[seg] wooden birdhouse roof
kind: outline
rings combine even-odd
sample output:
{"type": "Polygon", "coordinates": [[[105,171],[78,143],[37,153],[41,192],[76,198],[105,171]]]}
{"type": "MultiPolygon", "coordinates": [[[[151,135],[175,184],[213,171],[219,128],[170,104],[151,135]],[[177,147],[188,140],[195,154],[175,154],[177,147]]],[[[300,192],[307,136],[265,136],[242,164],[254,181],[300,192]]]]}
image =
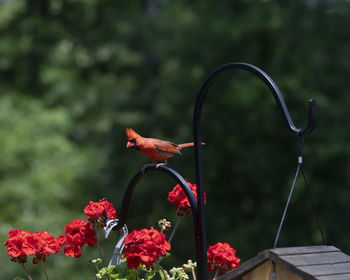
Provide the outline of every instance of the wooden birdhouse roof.
{"type": "Polygon", "coordinates": [[[270,279],[282,280],[350,280],[350,256],[346,255],[339,249],[333,246],[309,246],[305,247],[296,247],[269,249],[263,251],[253,258],[243,263],[240,267],[225,274],[217,278],[217,280],[272,280],[270,279]],[[277,278],[271,278],[273,270],[277,278]]]}

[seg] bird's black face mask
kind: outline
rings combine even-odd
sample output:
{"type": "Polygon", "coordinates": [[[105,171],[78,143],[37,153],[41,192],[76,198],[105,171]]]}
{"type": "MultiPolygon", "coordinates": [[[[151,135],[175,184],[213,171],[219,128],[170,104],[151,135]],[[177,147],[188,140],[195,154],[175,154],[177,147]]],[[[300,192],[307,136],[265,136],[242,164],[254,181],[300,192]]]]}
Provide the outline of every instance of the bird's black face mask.
{"type": "Polygon", "coordinates": [[[134,138],[130,140],[128,140],[126,148],[132,148],[138,150],[139,150],[139,148],[136,143],[136,139],[134,138]]]}

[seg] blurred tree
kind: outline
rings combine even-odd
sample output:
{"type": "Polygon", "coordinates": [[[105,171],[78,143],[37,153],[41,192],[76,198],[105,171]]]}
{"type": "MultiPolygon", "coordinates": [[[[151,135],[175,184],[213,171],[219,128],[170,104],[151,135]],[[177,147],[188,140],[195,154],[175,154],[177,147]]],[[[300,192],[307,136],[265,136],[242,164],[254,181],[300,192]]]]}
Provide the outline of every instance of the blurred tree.
{"type": "MultiPolygon", "coordinates": [[[[0,99],[1,145],[0,174],[1,196],[0,232],[2,241],[6,240],[6,233],[13,228],[35,231],[47,229],[57,237],[72,218],[82,218],[82,208],[91,200],[108,197],[114,202],[118,211],[127,182],[148,159],[138,153],[125,150],[125,127],[133,127],[143,135],[161,138],[180,143],[191,140],[193,102],[205,78],[220,65],[234,61],[242,61],[256,65],[268,73],[281,89],[295,124],[299,127],[305,127],[308,98],[317,100],[318,125],[314,133],[305,139],[305,170],[311,186],[328,242],[350,254],[349,227],[349,167],[350,141],[348,110],[349,106],[350,40],[348,29],[350,22],[350,6],[348,1],[271,1],[202,1],[198,2],[155,0],[140,1],[82,0],[13,0],[0,2],[0,99]]],[[[296,165],[296,140],[285,129],[272,97],[262,83],[247,73],[231,72],[219,78],[208,95],[203,110],[203,137],[207,144],[204,150],[205,184],[208,200],[207,211],[209,242],[229,242],[243,260],[272,245],[296,165]]],[[[133,198],[128,221],[130,229],[154,225],[161,216],[176,218],[166,198],[174,182],[163,175],[148,175],[140,184],[133,198]]],[[[312,215],[311,206],[305,186],[299,179],[280,239],[280,246],[320,244],[321,240],[312,215]]],[[[181,222],[174,244],[173,265],[179,265],[188,257],[194,258],[193,226],[191,219],[181,222]]],[[[89,274],[81,275],[80,262],[57,256],[49,260],[51,279],[87,279],[89,274]]],[[[187,149],[182,156],[170,160],[168,164],[194,183],[193,153],[187,149]]],[[[15,263],[4,267],[3,279],[13,278],[21,272],[15,263]]],[[[111,240],[101,243],[107,255],[112,253],[111,240]]],[[[10,261],[3,248],[0,257],[1,262],[10,261]]],[[[36,279],[39,272],[30,266],[36,279]]]]}

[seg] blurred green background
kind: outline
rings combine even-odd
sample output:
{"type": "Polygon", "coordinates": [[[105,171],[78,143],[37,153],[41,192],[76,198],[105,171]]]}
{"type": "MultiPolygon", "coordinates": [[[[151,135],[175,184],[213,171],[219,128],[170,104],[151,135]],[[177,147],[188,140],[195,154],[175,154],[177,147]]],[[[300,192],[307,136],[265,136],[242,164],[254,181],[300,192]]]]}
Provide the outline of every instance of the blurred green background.
{"type": "MultiPolygon", "coordinates": [[[[91,0],[1,0],[0,8],[0,242],[5,243],[7,232],[14,228],[32,231],[47,230],[56,237],[63,233],[63,227],[75,218],[83,219],[83,208],[89,201],[107,197],[114,203],[118,213],[126,186],[131,178],[149,159],[136,151],[126,149],[125,127],[132,127],[143,136],[160,138],[178,143],[191,141],[194,100],[204,80],[218,67],[229,62],[246,62],[260,67],[272,77],[282,91],[295,125],[304,129],[307,122],[307,100],[315,97],[317,104],[317,128],[305,141],[304,153],[305,171],[311,187],[328,244],[337,246],[350,255],[350,187],[350,134],[349,130],[350,86],[350,2],[332,0],[251,1],[247,0],[223,1],[146,0],[141,1],[91,0]]],[[[296,138],[287,131],[271,94],[262,82],[249,73],[233,71],[220,77],[211,89],[204,105],[202,117],[202,139],[208,143],[203,149],[205,190],[207,194],[207,224],[209,245],[219,241],[231,243],[243,261],[272,246],[296,166],[296,138]]],[[[172,179],[156,172],[142,178],[134,194],[128,218],[129,230],[155,226],[159,218],[166,218],[174,222],[177,215],[165,198],[175,184],[172,179]]],[[[322,241],[313,214],[307,189],[299,177],[280,238],[279,247],[292,246],[321,245],[322,241]]],[[[91,279],[83,261],[62,255],[48,258],[47,267],[50,279],[91,279]]],[[[165,267],[180,265],[189,258],[195,259],[192,220],[184,218],[173,241],[173,253],[165,267]]],[[[169,161],[169,165],[191,182],[195,183],[193,149],[189,148],[169,161]]],[[[1,272],[0,279],[14,279],[17,275],[24,277],[21,266],[11,262],[3,246],[0,252],[1,272]]],[[[99,235],[106,258],[111,256],[117,236],[105,240],[99,235]]],[[[28,263],[28,268],[34,279],[44,279],[39,267],[28,263]]],[[[85,251],[87,257],[97,256],[96,250],[89,248],[85,251]]]]}

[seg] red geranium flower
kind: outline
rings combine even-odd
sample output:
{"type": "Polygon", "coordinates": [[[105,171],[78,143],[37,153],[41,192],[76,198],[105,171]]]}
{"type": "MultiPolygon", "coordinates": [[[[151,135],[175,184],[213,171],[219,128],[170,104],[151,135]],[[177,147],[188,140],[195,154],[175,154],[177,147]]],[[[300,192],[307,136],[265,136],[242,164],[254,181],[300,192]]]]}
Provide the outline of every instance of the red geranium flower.
{"type": "Polygon", "coordinates": [[[240,259],[236,257],[236,250],[230,247],[231,246],[227,243],[222,243],[220,242],[215,245],[209,247],[207,252],[208,264],[208,271],[216,271],[218,268],[219,274],[223,274],[227,271],[234,269],[240,266],[239,261],[240,263],[240,259]]]}
{"type": "Polygon", "coordinates": [[[27,260],[28,253],[26,250],[27,246],[28,247],[26,243],[26,236],[31,234],[32,233],[20,230],[14,229],[16,230],[12,230],[7,234],[9,238],[4,244],[3,246],[7,246],[7,254],[12,257],[11,260],[12,261],[20,263],[25,263],[27,260]]]}
{"type": "MultiPolygon", "coordinates": [[[[185,213],[187,217],[189,217],[192,211],[191,212],[191,207],[187,197],[179,184],[178,183],[170,193],[169,191],[168,197],[168,201],[172,203],[173,203],[174,209],[178,211],[178,215],[182,217],[185,213]]],[[[196,184],[192,184],[185,179],[191,190],[197,202],[197,189],[196,184]]],[[[204,202],[206,205],[206,195],[204,192],[204,202]]]]}
{"type": "Polygon", "coordinates": [[[49,256],[52,252],[52,254],[56,254],[60,253],[60,248],[57,240],[55,240],[53,236],[46,231],[42,231],[44,232],[37,232],[33,234],[29,237],[27,238],[28,242],[32,245],[30,246],[35,249],[35,254],[33,259],[33,263],[38,263],[40,260],[45,261],[47,256],[49,256]]]}
{"type": "Polygon", "coordinates": [[[7,253],[12,257],[11,261],[13,261],[21,263],[25,263],[27,259],[27,256],[34,256],[33,263],[37,263],[41,260],[45,261],[47,256],[51,253],[55,254],[60,252],[57,240],[55,240],[53,236],[46,231],[33,233],[20,230],[13,230],[8,233],[9,239],[5,242],[4,246],[8,246],[7,253]]]}
{"type": "Polygon", "coordinates": [[[59,245],[60,247],[65,245],[64,251],[65,255],[70,256],[78,259],[81,255],[81,249],[86,243],[90,247],[92,247],[97,243],[96,232],[92,227],[92,225],[88,223],[83,220],[73,220],[69,225],[65,226],[65,235],[58,238],[59,245]]]}
{"type": "Polygon", "coordinates": [[[118,218],[116,216],[116,211],[111,203],[106,200],[103,201],[99,200],[99,202],[95,202],[91,201],[89,202],[91,203],[84,208],[84,213],[88,219],[90,224],[91,224],[96,228],[104,227],[106,224],[106,218],[110,219],[110,220],[118,218]]]}
{"type": "Polygon", "coordinates": [[[152,265],[161,256],[165,256],[167,251],[171,249],[170,243],[166,241],[165,235],[152,227],[151,229],[144,229],[137,231],[135,230],[126,236],[124,243],[125,247],[125,256],[127,260],[127,265],[130,270],[130,268],[137,269],[141,264],[148,267],[152,265]]]}

